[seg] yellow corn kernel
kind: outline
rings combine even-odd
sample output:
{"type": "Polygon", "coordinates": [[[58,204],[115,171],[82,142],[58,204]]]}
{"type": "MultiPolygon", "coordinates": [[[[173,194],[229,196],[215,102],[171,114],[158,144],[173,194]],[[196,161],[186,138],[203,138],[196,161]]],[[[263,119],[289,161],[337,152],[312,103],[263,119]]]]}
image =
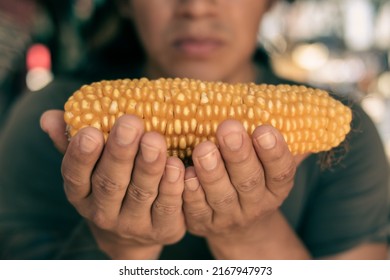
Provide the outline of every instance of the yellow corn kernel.
{"type": "Polygon", "coordinates": [[[146,131],[152,130],[160,132],[166,139],[169,155],[175,155],[182,158],[191,156],[193,148],[199,143],[207,140],[215,142],[215,134],[217,126],[225,119],[235,119],[241,121],[248,133],[252,134],[256,127],[263,124],[270,124],[281,132],[293,154],[298,154],[310,152],[315,153],[329,150],[339,145],[349,132],[352,115],[350,108],[331,97],[326,91],[300,86],[281,85],[229,84],[218,82],[207,82],[189,79],[166,79],[150,80],[144,78],[132,80],[128,79],[96,82],[82,87],[66,102],[64,118],[67,125],[67,131],[69,138],[75,135],[77,131],[86,126],[96,127],[102,131],[106,140],[117,118],[124,114],[134,114],[145,120],[145,127],[146,131]]]}

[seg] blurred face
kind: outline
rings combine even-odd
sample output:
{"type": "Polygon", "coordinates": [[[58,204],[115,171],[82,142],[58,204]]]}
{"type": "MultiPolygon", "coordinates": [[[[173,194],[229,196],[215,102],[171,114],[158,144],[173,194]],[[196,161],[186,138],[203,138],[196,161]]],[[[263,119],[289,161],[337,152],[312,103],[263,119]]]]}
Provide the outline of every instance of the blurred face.
{"type": "Polygon", "coordinates": [[[129,0],[131,17],[136,27],[147,54],[146,71],[151,78],[166,77],[185,77],[206,80],[221,80],[227,82],[248,82],[254,79],[254,69],[251,59],[256,46],[257,33],[261,17],[265,11],[270,0],[129,0]]]}

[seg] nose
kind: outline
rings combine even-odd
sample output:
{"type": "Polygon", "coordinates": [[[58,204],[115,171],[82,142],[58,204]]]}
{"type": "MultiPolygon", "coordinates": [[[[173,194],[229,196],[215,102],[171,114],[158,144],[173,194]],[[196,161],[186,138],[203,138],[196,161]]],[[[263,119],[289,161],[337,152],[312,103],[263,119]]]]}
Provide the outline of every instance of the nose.
{"type": "Polygon", "coordinates": [[[198,18],[207,17],[215,15],[218,9],[217,4],[218,0],[177,0],[177,14],[182,17],[191,18],[198,18]]]}

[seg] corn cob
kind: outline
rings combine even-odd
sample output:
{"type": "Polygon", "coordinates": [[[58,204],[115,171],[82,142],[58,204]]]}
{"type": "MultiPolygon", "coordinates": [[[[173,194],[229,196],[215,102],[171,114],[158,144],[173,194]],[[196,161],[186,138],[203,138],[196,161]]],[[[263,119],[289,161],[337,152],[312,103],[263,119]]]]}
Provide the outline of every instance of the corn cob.
{"type": "Polygon", "coordinates": [[[218,126],[224,119],[235,119],[240,121],[250,135],[258,125],[269,124],[281,131],[293,155],[309,152],[315,153],[329,150],[339,145],[343,141],[350,130],[350,123],[352,118],[351,109],[334,99],[325,91],[302,86],[288,85],[258,85],[251,83],[230,84],[219,82],[206,82],[183,78],[150,80],[143,78],[95,82],[89,85],[84,85],[71,96],[66,103],[64,118],[67,125],[67,131],[69,138],[73,136],[83,127],[91,126],[101,130],[106,140],[117,118],[125,114],[134,114],[143,119],[146,131],[157,131],[165,136],[169,155],[175,155],[183,158],[191,156],[193,148],[199,143],[208,140],[216,142],[215,134],[218,126]]]}

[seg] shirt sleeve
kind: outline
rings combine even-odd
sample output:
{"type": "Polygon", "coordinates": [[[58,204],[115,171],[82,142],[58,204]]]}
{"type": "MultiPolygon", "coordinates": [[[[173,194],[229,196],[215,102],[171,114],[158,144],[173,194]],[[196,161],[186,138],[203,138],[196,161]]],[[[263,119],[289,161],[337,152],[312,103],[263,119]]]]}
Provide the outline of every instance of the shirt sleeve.
{"type": "Polygon", "coordinates": [[[304,222],[301,229],[302,238],[315,258],[339,253],[366,242],[386,242],[386,238],[388,226],[388,201],[389,179],[389,168],[381,140],[373,123],[360,107],[353,105],[354,115],[352,130],[345,142],[345,150],[341,161],[333,163],[324,170],[319,177],[316,188],[311,192],[305,212],[304,222]]]}
{"type": "Polygon", "coordinates": [[[26,94],[14,107],[1,131],[0,142],[0,259],[96,259],[107,258],[99,250],[88,228],[83,220],[68,202],[63,191],[63,183],[60,171],[62,156],[55,148],[47,135],[39,128],[39,120],[42,113],[48,109],[61,109],[67,97],[64,93],[71,93],[76,85],[68,82],[52,84],[42,92],[26,94]]]}

